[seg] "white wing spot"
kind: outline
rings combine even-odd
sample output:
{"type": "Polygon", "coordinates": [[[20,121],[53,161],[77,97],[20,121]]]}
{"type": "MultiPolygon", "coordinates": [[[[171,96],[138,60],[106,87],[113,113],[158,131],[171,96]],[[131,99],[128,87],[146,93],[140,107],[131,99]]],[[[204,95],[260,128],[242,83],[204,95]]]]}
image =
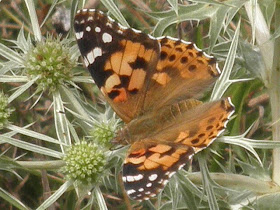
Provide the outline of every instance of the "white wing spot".
{"type": "Polygon", "coordinates": [[[127,180],[127,179],[124,175],[122,178],[123,182],[126,182],[127,180]]]}
{"type": "Polygon", "coordinates": [[[109,16],[108,15],[108,19],[112,22],[115,22],[115,20],[109,16]]]}
{"type": "Polygon", "coordinates": [[[84,33],[82,30],[81,32],[79,32],[75,33],[76,37],[78,40],[82,38],[84,33]]]}
{"type": "Polygon", "coordinates": [[[111,35],[107,33],[103,33],[102,38],[103,42],[106,43],[110,43],[112,40],[112,36],[111,35]]]}
{"type": "Polygon", "coordinates": [[[147,195],[151,193],[152,192],[148,191],[144,193],[147,195]]]}
{"type": "Polygon", "coordinates": [[[87,32],[91,31],[91,27],[89,26],[87,26],[86,29],[86,31],[89,31],[87,32]]]}
{"type": "Polygon", "coordinates": [[[126,177],[128,182],[134,182],[135,181],[133,176],[128,176],[126,177]]]}
{"type": "Polygon", "coordinates": [[[208,58],[213,58],[213,56],[206,54],[208,53],[203,52],[203,55],[208,58]]]}
{"type": "Polygon", "coordinates": [[[149,183],[145,186],[147,187],[151,187],[152,185],[152,183],[149,183]]]}
{"type": "Polygon", "coordinates": [[[149,34],[148,33],[148,37],[151,39],[156,40],[156,38],[152,36],[149,34]]]}
{"type": "Polygon", "coordinates": [[[163,185],[166,185],[168,182],[168,180],[164,180],[163,183],[163,185]]]}
{"type": "Polygon", "coordinates": [[[149,176],[149,179],[151,182],[156,180],[158,176],[157,174],[153,174],[149,176]]]}
{"type": "Polygon", "coordinates": [[[118,23],[118,26],[122,29],[124,30],[129,29],[127,27],[123,26],[122,25],[118,23]]]}
{"type": "Polygon", "coordinates": [[[152,181],[156,180],[158,176],[157,174],[153,174],[149,176],[149,180],[152,181]]]}
{"type": "Polygon", "coordinates": [[[95,49],[94,47],[93,53],[95,58],[102,55],[102,51],[101,48],[96,47],[95,49]]]}
{"type": "Polygon", "coordinates": [[[106,25],[107,26],[111,27],[112,29],[112,23],[111,22],[107,22],[106,25]]]}
{"type": "Polygon", "coordinates": [[[180,39],[172,37],[168,36],[166,36],[167,38],[174,41],[178,41],[180,39]]]}
{"type": "Polygon", "coordinates": [[[101,30],[101,28],[99,27],[95,27],[95,32],[98,32],[98,34],[101,30]]]}
{"type": "Polygon", "coordinates": [[[202,50],[196,46],[195,42],[193,45],[195,49],[199,52],[203,51],[202,50]]]}
{"type": "Polygon", "coordinates": [[[127,193],[129,195],[136,192],[134,189],[130,189],[132,190],[128,190],[127,193]]]}
{"type": "Polygon", "coordinates": [[[160,40],[167,37],[165,36],[161,36],[156,38],[158,40],[160,40]]]}
{"type": "Polygon", "coordinates": [[[86,67],[90,66],[89,65],[89,63],[87,59],[86,58],[85,56],[84,58],[84,62],[86,67]]]}
{"type": "Polygon", "coordinates": [[[84,18],[83,20],[80,21],[80,24],[86,23],[85,22],[84,18]]]}
{"type": "Polygon", "coordinates": [[[176,172],[172,172],[169,174],[169,178],[173,176],[176,172]]]}
{"type": "Polygon", "coordinates": [[[90,15],[87,20],[90,21],[94,20],[93,19],[92,15],[91,17],[90,15]]]}
{"type": "Polygon", "coordinates": [[[93,51],[91,51],[86,55],[88,56],[86,56],[89,63],[89,64],[93,64],[95,60],[94,54],[93,51]]]}
{"type": "Polygon", "coordinates": [[[94,47],[93,51],[90,51],[87,55],[87,57],[86,55],[89,64],[93,64],[95,60],[95,58],[100,56],[102,55],[102,51],[101,48],[96,47],[95,49],[94,47]]]}
{"type": "Polygon", "coordinates": [[[143,179],[143,175],[142,174],[138,174],[140,175],[134,176],[134,178],[137,182],[138,181],[142,179],[143,179]]]}
{"type": "Polygon", "coordinates": [[[184,166],[186,164],[183,164],[179,166],[178,170],[181,170],[184,166]]]}
{"type": "Polygon", "coordinates": [[[141,33],[141,31],[133,28],[130,28],[136,33],[141,33]]]}
{"type": "Polygon", "coordinates": [[[191,44],[193,43],[188,41],[183,40],[179,40],[183,43],[188,45],[191,44]]]}
{"type": "Polygon", "coordinates": [[[139,192],[143,192],[144,190],[144,188],[142,188],[138,189],[139,192]]]}

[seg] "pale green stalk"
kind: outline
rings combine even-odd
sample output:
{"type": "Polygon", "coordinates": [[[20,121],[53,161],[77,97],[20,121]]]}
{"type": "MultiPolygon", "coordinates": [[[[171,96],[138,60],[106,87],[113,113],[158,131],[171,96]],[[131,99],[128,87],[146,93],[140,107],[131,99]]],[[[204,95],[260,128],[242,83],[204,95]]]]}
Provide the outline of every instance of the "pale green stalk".
{"type": "Polygon", "coordinates": [[[52,160],[50,161],[16,161],[16,163],[26,168],[31,169],[47,169],[45,170],[51,169],[49,170],[59,169],[65,165],[65,162],[62,160],[52,160]]]}
{"type": "Polygon", "coordinates": [[[34,2],[35,1],[29,0],[25,0],[26,6],[28,10],[29,16],[30,14],[30,19],[34,35],[34,36],[37,41],[41,41],[42,39],[42,35],[40,30],[40,26],[39,25],[37,16],[35,7],[34,2]]]}
{"type": "MultiPolygon", "coordinates": [[[[271,107],[272,118],[272,122],[276,122],[272,125],[273,140],[275,141],[278,140],[279,142],[280,138],[280,121],[279,123],[280,115],[280,62],[280,39],[279,37],[275,39],[274,45],[274,49],[273,64],[269,91],[271,107]]],[[[273,169],[272,178],[279,186],[280,184],[280,149],[278,148],[273,150],[273,169]]],[[[277,27],[279,27],[280,15],[280,10],[278,9],[275,13],[275,20],[276,24],[278,23],[277,27]]]]}
{"type": "MultiPolygon", "coordinates": [[[[216,173],[210,173],[210,175],[211,179],[221,186],[241,191],[242,190],[249,190],[258,194],[264,194],[278,192],[280,191],[280,187],[276,184],[270,181],[265,181],[246,176],[234,174],[216,173]]],[[[202,184],[203,178],[201,173],[197,172],[198,173],[192,173],[188,174],[188,178],[195,184],[200,185],[202,184]]]]}
{"type": "MultiPolygon", "coordinates": [[[[251,0],[245,4],[245,8],[252,26],[252,30],[254,31],[257,43],[259,47],[261,54],[263,58],[265,68],[260,73],[264,85],[268,88],[268,92],[270,96],[271,109],[272,119],[273,124],[272,129],[273,140],[276,141],[280,139],[280,121],[279,123],[280,115],[280,85],[279,58],[280,52],[278,39],[275,40],[271,39],[271,35],[267,24],[259,6],[254,0],[251,0]]],[[[273,173],[272,177],[273,181],[280,185],[280,149],[273,149],[273,173]]],[[[277,17],[279,18],[276,11],[276,18],[275,22],[278,23],[277,17]]]]}

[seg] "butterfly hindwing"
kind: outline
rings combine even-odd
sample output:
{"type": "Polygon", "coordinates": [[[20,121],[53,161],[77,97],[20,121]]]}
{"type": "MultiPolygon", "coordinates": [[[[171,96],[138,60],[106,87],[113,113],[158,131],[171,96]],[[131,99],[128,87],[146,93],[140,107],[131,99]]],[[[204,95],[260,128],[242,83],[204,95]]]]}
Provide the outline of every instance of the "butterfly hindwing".
{"type": "MultiPolygon", "coordinates": [[[[160,125],[160,129],[148,138],[136,141],[129,150],[124,164],[123,173],[124,186],[131,198],[135,200],[140,200],[152,198],[161,191],[173,174],[187,163],[195,153],[207,147],[223,132],[230,117],[234,111],[234,107],[231,103],[230,99],[226,98],[218,101],[202,104],[194,100],[190,100],[182,101],[160,110],[158,116],[152,116],[160,125]],[[164,113],[168,118],[161,118],[164,113]]],[[[139,126],[135,125],[132,129],[132,133],[139,126]]]]}
{"type": "Polygon", "coordinates": [[[177,113],[176,123],[167,123],[161,131],[156,134],[154,138],[163,141],[171,141],[179,145],[186,146],[190,146],[194,148],[195,152],[197,152],[209,146],[225,129],[230,117],[234,112],[234,107],[231,102],[230,98],[226,98],[220,100],[207,103],[201,104],[189,110],[184,109],[184,103],[180,101],[181,107],[173,105],[170,107],[176,106],[177,108],[176,113],[173,110],[173,115],[177,113]]]}
{"type": "Polygon", "coordinates": [[[164,187],[167,183],[171,176],[175,174],[177,170],[181,168],[190,160],[194,153],[193,149],[190,147],[184,147],[180,148],[175,145],[163,143],[159,143],[150,139],[147,139],[133,144],[130,149],[124,163],[123,170],[123,180],[125,189],[130,198],[137,200],[146,200],[157,195],[164,187]]]}

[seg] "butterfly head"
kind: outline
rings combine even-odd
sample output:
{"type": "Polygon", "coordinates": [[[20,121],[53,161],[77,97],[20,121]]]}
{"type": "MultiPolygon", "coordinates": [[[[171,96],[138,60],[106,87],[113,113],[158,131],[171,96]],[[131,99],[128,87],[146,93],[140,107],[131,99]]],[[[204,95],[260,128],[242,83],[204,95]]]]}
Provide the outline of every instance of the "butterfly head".
{"type": "Polygon", "coordinates": [[[128,128],[125,125],[125,127],[117,131],[117,134],[112,141],[113,144],[119,145],[119,144],[123,145],[127,145],[131,143],[130,138],[130,136],[128,128]]]}

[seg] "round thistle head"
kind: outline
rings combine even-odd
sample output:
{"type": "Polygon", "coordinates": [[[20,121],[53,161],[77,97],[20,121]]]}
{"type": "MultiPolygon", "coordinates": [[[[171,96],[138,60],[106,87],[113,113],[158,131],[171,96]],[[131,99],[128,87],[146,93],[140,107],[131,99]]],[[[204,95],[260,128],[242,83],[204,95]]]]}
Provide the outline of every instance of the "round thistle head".
{"type": "Polygon", "coordinates": [[[45,41],[38,42],[36,46],[29,51],[26,56],[25,69],[28,76],[32,78],[39,76],[39,78],[36,82],[40,90],[44,90],[48,88],[51,91],[55,91],[58,87],[58,85],[63,83],[63,81],[67,81],[71,79],[72,75],[71,71],[75,64],[75,60],[71,58],[70,49],[67,42],[60,41],[59,38],[55,39],[49,36],[45,41]]]}
{"type": "Polygon", "coordinates": [[[111,122],[107,123],[102,123],[98,126],[95,126],[93,130],[90,132],[91,138],[92,136],[93,141],[106,147],[110,147],[112,139],[114,138],[115,129],[111,122]]]}
{"type": "Polygon", "coordinates": [[[66,164],[63,169],[63,171],[66,175],[66,178],[70,180],[76,180],[84,184],[88,184],[96,182],[101,172],[103,172],[106,161],[105,155],[103,150],[102,150],[96,145],[85,141],[81,141],[81,142],[75,145],[71,146],[65,155],[64,160],[66,164]]]}
{"type": "Polygon", "coordinates": [[[8,108],[8,97],[3,94],[5,93],[0,92],[0,129],[4,129],[2,128],[7,125],[9,122],[8,120],[10,116],[14,109],[10,108],[8,108]]]}

